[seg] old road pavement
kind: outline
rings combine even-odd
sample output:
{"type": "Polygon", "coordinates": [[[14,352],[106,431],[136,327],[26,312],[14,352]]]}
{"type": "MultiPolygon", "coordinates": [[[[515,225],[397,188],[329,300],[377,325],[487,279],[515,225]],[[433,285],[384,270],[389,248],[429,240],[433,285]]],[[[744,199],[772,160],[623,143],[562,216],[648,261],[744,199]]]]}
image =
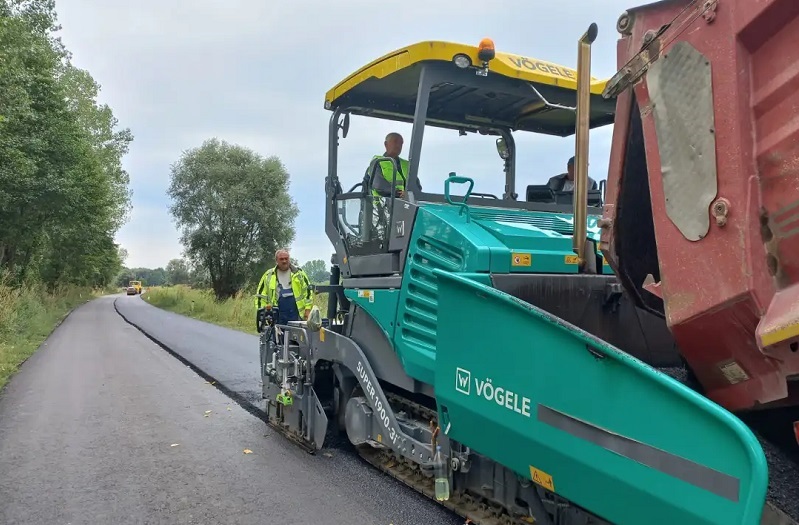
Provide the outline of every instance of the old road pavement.
{"type": "Polygon", "coordinates": [[[256,338],[158,310],[138,297],[112,296],[98,299],[77,308],[25,364],[0,395],[0,524],[104,524],[108,523],[229,524],[455,525],[463,521],[396,481],[366,465],[344,447],[311,456],[277,434],[251,413],[246,400],[254,401],[259,387],[256,338]],[[224,384],[221,390],[143,334],[142,330],[197,368],[224,384]]]}

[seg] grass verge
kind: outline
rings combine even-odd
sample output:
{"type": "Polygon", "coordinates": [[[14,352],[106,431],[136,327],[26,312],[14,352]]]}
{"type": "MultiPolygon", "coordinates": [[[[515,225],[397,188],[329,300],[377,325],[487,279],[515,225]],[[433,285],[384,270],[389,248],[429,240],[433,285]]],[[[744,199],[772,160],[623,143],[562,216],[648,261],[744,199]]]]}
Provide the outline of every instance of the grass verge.
{"type": "MultiPolygon", "coordinates": [[[[255,313],[254,300],[249,294],[240,292],[234,297],[218,302],[211,290],[195,289],[181,285],[166,287],[148,287],[142,299],[155,306],[179,314],[214,324],[256,335],[255,324],[255,313]]],[[[327,294],[316,294],[314,302],[326,313],[327,294]]]]}
{"type": "Polygon", "coordinates": [[[11,287],[0,278],[0,392],[24,361],[30,357],[45,340],[61,320],[75,307],[94,298],[116,290],[95,290],[68,286],[59,288],[49,292],[41,285],[28,285],[20,287],[11,287]]]}

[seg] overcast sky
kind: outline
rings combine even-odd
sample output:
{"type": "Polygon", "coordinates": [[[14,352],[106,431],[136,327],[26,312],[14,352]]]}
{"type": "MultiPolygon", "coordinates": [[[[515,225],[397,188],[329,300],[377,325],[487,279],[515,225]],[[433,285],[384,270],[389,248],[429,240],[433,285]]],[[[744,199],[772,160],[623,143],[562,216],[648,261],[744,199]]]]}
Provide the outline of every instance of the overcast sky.
{"type": "MultiPolygon", "coordinates": [[[[317,257],[329,262],[332,246],[324,233],[323,206],[329,112],[323,108],[325,92],[353,71],[389,51],[421,40],[442,40],[477,44],[483,36],[493,38],[496,49],[576,67],[576,40],[592,21],[599,25],[599,36],[594,45],[592,75],[604,79],[615,73],[616,18],[627,8],[642,3],[629,0],[494,1],[456,0],[384,2],[373,0],[294,0],[278,2],[267,0],[56,0],[64,44],[73,52],[75,65],[89,70],[102,87],[101,101],[110,104],[122,126],[130,127],[136,139],[123,163],[131,176],[133,207],[129,221],[116,236],[129,253],[127,266],[155,268],[182,254],[178,233],[168,211],[169,166],[186,150],[214,137],[252,148],[263,155],[279,155],[291,175],[291,193],[300,208],[292,254],[302,263],[317,257]]],[[[438,184],[443,193],[443,180],[451,170],[476,179],[475,191],[502,193],[502,170],[492,137],[459,137],[455,131],[427,130],[422,154],[420,177],[426,191],[438,184]]],[[[382,153],[385,133],[396,130],[406,137],[405,157],[410,140],[410,125],[353,117],[349,135],[342,141],[339,166],[342,183],[347,188],[359,180],[372,155],[382,153]]],[[[573,154],[573,138],[560,139],[526,134],[517,137],[517,191],[565,170],[566,160],[573,154]]],[[[606,178],[611,129],[610,125],[591,133],[590,175],[598,181],[606,178]]]]}

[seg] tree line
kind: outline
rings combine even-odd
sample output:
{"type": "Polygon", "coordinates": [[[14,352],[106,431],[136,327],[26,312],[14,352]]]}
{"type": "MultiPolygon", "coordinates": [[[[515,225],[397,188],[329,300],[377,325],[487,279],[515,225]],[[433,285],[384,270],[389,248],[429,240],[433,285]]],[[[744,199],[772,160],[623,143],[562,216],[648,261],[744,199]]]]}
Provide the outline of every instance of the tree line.
{"type": "Polygon", "coordinates": [[[52,285],[58,283],[85,286],[105,286],[111,284],[122,268],[122,257],[113,237],[125,221],[130,208],[129,174],[122,168],[122,160],[134,137],[128,128],[120,128],[111,108],[96,101],[100,87],[89,72],[75,67],[71,61],[71,54],[54,34],[59,30],[53,0],[0,0],[0,278],[19,284],[33,280],[52,285]]]}
{"type": "MultiPolygon", "coordinates": [[[[153,269],[140,267],[136,268],[130,268],[124,267],[118,276],[115,284],[119,287],[127,287],[131,280],[141,280],[144,286],[161,286],[186,285],[196,288],[211,288],[210,278],[207,271],[203,268],[192,265],[187,259],[171,259],[166,266],[153,269]]],[[[329,270],[322,259],[308,261],[301,266],[309,277],[310,281],[315,284],[327,284],[329,280],[329,270]]],[[[266,265],[261,272],[265,271],[266,265]]],[[[257,274],[260,279],[261,274],[257,274]]]]}
{"type": "MultiPolygon", "coordinates": [[[[290,246],[295,236],[294,223],[299,210],[289,194],[290,173],[276,155],[264,157],[250,149],[213,138],[183,153],[170,168],[170,211],[181,234],[184,258],[170,262],[165,269],[125,268],[126,251],[114,242],[116,233],[126,221],[131,207],[130,177],[121,164],[134,138],[129,128],[120,128],[111,108],[96,101],[100,87],[89,72],[73,66],[70,53],[55,35],[59,29],[53,0],[0,0],[0,280],[20,284],[28,281],[101,287],[126,284],[130,279],[148,281],[150,285],[187,282],[212,288],[219,299],[231,296],[245,288],[254,289],[264,270],[273,265],[276,249],[290,246]]],[[[321,260],[307,262],[310,278],[318,283],[327,281],[327,267],[321,260]]]]}

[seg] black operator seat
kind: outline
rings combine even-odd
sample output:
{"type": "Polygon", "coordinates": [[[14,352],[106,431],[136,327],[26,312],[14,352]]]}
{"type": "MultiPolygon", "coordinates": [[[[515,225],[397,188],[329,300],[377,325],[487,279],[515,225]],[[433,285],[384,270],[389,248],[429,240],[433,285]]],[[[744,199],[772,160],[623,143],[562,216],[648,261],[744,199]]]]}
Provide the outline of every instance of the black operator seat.
{"type": "Polygon", "coordinates": [[[541,185],[528,185],[526,189],[526,202],[551,203],[556,203],[555,193],[546,183],[541,185]]]}
{"type": "MultiPolygon", "coordinates": [[[[564,205],[573,205],[573,192],[569,191],[553,191],[548,184],[542,185],[528,185],[526,189],[526,202],[548,203],[564,205]]],[[[587,205],[591,207],[602,207],[602,197],[601,190],[597,189],[595,190],[588,190],[587,195],[587,205]]]]}

